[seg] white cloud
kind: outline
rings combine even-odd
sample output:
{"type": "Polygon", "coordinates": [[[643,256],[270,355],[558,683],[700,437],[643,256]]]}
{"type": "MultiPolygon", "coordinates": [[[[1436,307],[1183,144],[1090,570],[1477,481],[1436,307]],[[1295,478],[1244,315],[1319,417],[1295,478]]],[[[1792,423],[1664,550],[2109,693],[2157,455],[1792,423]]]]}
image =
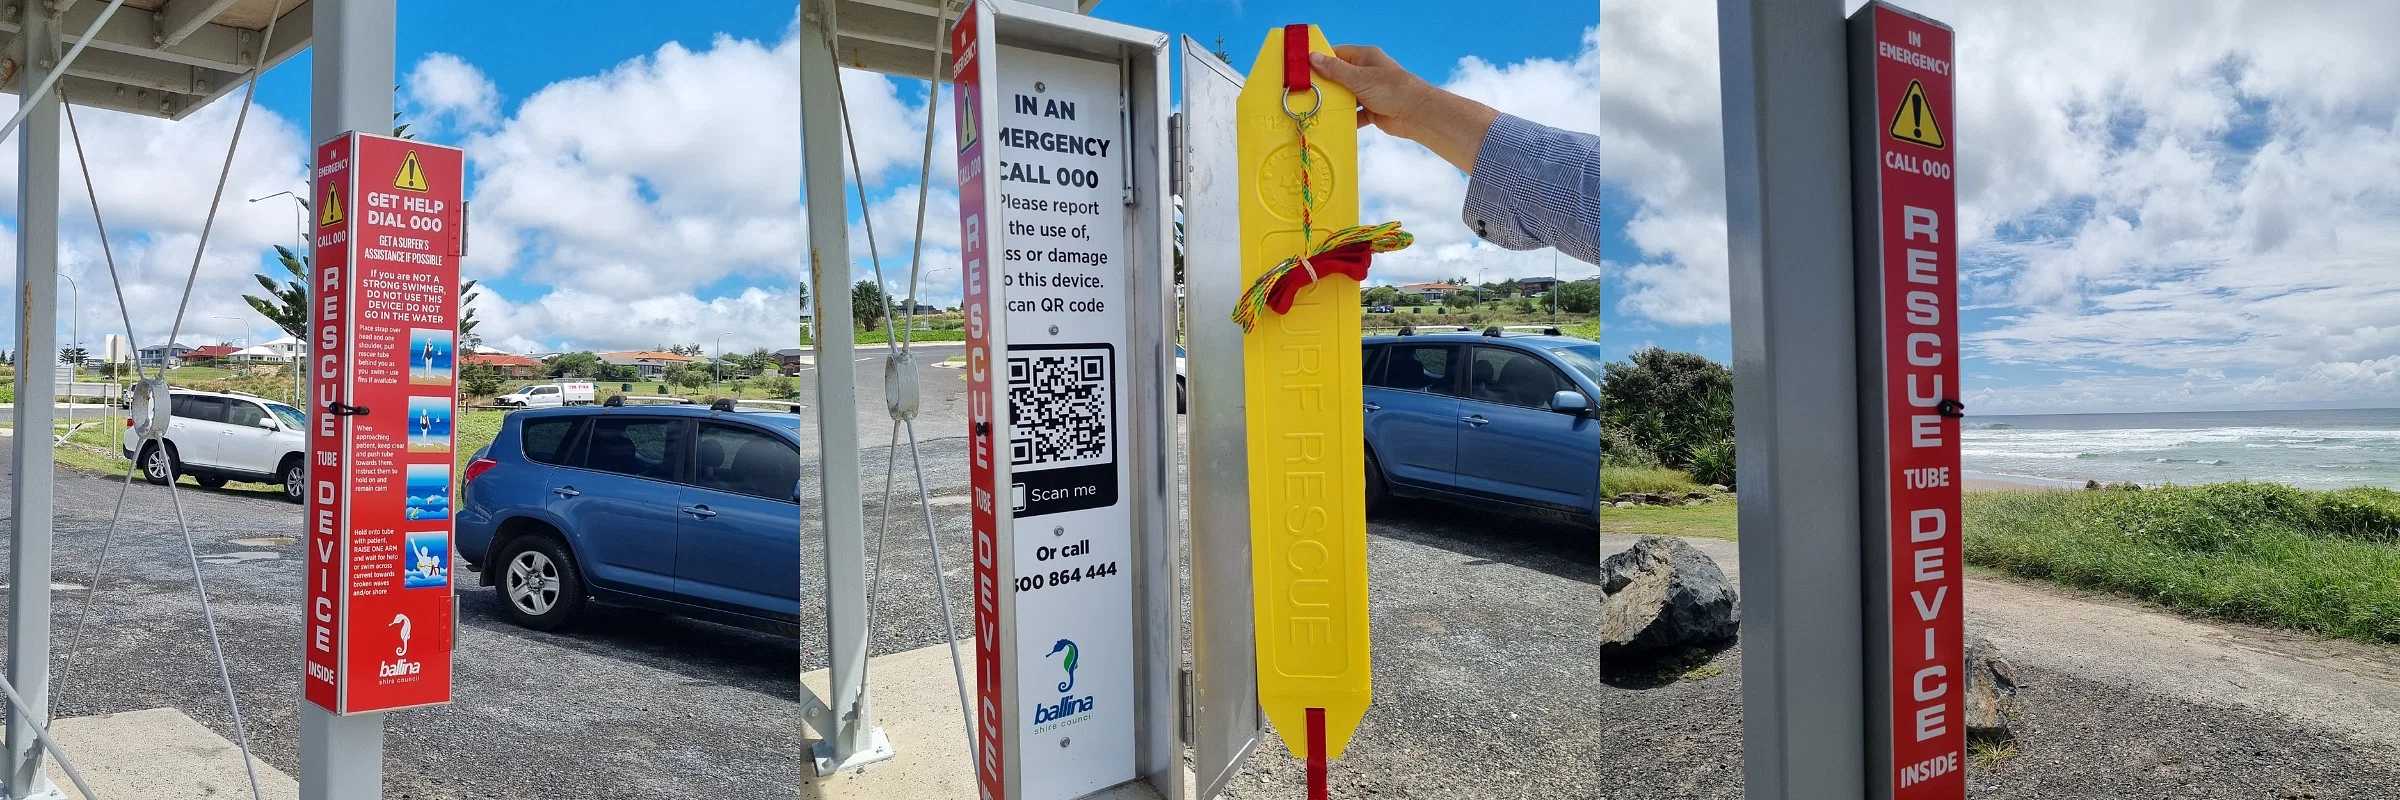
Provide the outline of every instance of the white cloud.
{"type": "Polygon", "coordinates": [[[404,85],[405,100],[414,111],[416,126],[436,130],[453,129],[476,130],[487,128],[499,119],[501,99],[496,85],[479,69],[452,53],[436,52],[427,55],[408,73],[404,85]]]}
{"type": "MultiPolygon", "coordinates": [[[[80,107],[74,112],[105,219],[137,340],[151,344],[166,337],[184,288],[239,105],[238,93],[177,122],[80,107]]],[[[250,204],[246,199],[305,186],[306,135],[295,123],[263,107],[253,107],[230,173],[205,257],[200,261],[180,338],[187,343],[271,339],[280,333],[241,301],[240,294],[259,290],[251,277],[273,244],[296,245],[297,208],[285,197],[250,204]]],[[[62,121],[59,270],[69,278],[59,282],[59,339],[64,347],[79,319],[85,346],[96,349],[103,334],[125,332],[94,224],[83,178],[62,121]]],[[[18,229],[16,194],[19,147],[0,147],[0,207],[18,229]]],[[[0,288],[10,310],[0,317],[14,327],[14,280],[0,288]]],[[[0,101],[0,113],[14,113],[14,97],[0,101]]]]}
{"type": "MultiPolygon", "coordinates": [[[[2282,402],[2393,402],[2388,360],[2400,347],[2400,152],[2400,55],[2383,41],[2400,26],[2400,5],[2367,1],[2315,4],[2307,15],[2267,2],[1963,3],[1930,0],[1917,8],[1959,30],[1957,114],[1966,301],[1993,318],[1968,332],[1970,367],[2088,371],[2096,374],[2037,386],[1995,388],[1988,400],[2019,409],[2118,407],[2110,396],[2138,397],[2158,408],[2282,402]]],[[[1667,325],[1724,321],[1722,140],[1718,132],[1715,25],[1712,4],[1633,0],[1603,4],[1605,141],[1610,178],[1642,205],[1625,232],[1642,252],[1619,308],[1667,325]]]]}

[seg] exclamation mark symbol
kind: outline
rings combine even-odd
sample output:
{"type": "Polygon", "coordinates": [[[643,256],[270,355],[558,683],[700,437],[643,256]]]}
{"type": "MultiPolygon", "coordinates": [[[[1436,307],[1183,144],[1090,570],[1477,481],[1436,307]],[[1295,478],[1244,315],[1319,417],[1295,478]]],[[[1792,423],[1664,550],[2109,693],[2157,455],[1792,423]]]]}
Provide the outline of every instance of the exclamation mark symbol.
{"type": "Polygon", "coordinates": [[[1923,128],[1922,124],[1924,115],[1923,103],[1924,99],[1922,94],[1912,92],[1909,97],[1912,111],[1912,137],[1920,142],[1924,140],[1923,128]]]}

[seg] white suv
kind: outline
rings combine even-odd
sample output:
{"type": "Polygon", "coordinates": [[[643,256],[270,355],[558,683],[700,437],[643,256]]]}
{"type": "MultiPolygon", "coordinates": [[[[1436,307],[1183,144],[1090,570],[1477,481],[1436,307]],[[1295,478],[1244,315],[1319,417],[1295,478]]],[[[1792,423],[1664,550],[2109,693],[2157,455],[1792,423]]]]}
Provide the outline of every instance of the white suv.
{"type": "Polygon", "coordinates": [[[305,498],[305,418],[301,411],[285,404],[246,395],[182,390],[171,390],[172,421],[164,438],[164,452],[154,445],[144,445],[134,437],[129,423],[122,446],[125,455],[139,464],[146,479],[155,484],[166,485],[174,475],[190,475],[204,487],[217,488],[232,480],[281,484],[286,499],[299,502],[305,498]]]}

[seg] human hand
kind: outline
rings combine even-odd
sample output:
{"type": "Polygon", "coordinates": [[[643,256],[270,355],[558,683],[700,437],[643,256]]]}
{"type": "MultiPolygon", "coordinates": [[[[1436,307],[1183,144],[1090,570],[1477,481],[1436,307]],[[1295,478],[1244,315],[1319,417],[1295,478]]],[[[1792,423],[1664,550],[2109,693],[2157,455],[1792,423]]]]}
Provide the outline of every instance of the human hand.
{"type": "Polygon", "coordinates": [[[1434,86],[1404,68],[1378,47],[1361,45],[1339,45],[1333,55],[1311,53],[1311,68],[1350,90],[1360,103],[1359,126],[1373,125],[1386,132],[1419,143],[1465,171],[1471,171],[1485,132],[1499,114],[1489,107],[1434,86]]]}

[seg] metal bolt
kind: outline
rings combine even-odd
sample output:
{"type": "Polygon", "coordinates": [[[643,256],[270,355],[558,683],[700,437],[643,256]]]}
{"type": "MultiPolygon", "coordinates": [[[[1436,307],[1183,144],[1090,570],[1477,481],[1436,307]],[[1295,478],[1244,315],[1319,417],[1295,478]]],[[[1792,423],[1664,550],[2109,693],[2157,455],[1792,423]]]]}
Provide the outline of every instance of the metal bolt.
{"type": "Polygon", "coordinates": [[[203,80],[195,82],[195,87],[198,91],[203,92],[210,91],[210,85],[207,81],[203,80]]]}
{"type": "Polygon", "coordinates": [[[1068,747],[1071,743],[1071,737],[1062,737],[1058,745],[1063,749],[1068,747]]]}
{"type": "Polygon", "coordinates": [[[1041,93],[1046,92],[1046,84],[1041,81],[1037,81],[1034,86],[1037,93],[1041,93]]]}
{"type": "Polygon", "coordinates": [[[246,50],[238,52],[238,60],[245,62],[251,62],[254,57],[252,52],[246,50]]]}
{"type": "Polygon", "coordinates": [[[43,58],[38,63],[39,68],[46,70],[53,68],[55,66],[55,62],[53,59],[43,58]]]}
{"type": "Polygon", "coordinates": [[[1054,528],[1054,536],[1064,536],[1064,531],[1063,526],[1059,526],[1054,528]]]}
{"type": "Polygon", "coordinates": [[[1047,331],[1052,335],[1056,335],[1061,331],[1058,325],[1050,325],[1047,331]]]}

